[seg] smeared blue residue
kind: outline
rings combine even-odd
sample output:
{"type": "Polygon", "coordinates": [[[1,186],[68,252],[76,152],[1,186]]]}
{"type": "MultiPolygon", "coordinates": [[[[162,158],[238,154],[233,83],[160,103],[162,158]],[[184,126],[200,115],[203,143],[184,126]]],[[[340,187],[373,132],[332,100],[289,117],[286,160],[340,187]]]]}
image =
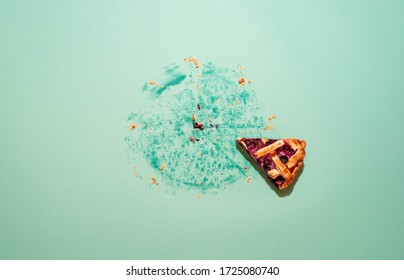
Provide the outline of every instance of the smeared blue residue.
{"type": "Polygon", "coordinates": [[[197,68],[191,63],[184,62],[183,68],[178,65],[171,65],[166,68],[163,77],[157,80],[158,86],[147,84],[143,87],[144,93],[149,96],[141,112],[131,114],[128,118],[128,124],[137,123],[136,129],[131,130],[126,138],[129,149],[130,157],[136,166],[163,183],[176,189],[181,188],[193,188],[203,191],[224,187],[254,174],[245,169],[249,164],[236,148],[235,141],[238,137],[271,137],[263,128],[267,123],[263,116],[260,103],[256,100],[256,95],[249,84],[243,86],[239,85],[238,80],[243,74],[240,69],[235,70],[216,66],[213,62],[204,64],[201,68],[197,68]],[[193,128],[192,114],[198,123],[203,123],[204,130],[193,128]],[[139,167],[141,160],[146,161],[149,168],[139,167]]]}

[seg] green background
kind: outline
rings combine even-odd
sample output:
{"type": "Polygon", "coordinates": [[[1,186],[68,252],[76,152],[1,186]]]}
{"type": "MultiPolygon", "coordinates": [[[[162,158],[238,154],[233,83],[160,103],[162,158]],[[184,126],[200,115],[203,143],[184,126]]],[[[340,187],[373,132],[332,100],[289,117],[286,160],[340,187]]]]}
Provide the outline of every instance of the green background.
{"type": "Polygon", "coordinates": [[[404,1],[101,1],[3,1],[0,8],[0,259],[404,259],[403,148],[404,132],[402,111],[404,99],[404,1]],[[134,176],[123,139],[127,129],[125,121],[129,113],[139,111],[144,97],[140,89],[144,83],[161,75],[165,65],[180,61],[186,55],[196,55],[202,63],[209,61],[228,67],[243,65],[257,95],[271,114],[279,115],[274,123],[280,136],[306,139],[308,144],[304,170],[290,196],[279,197],[260,177],[248,184],[243,181],[216,194],[209,194],[197,199],[192,191],[175,195],[165,192],[164,186],[154,190],[134,176]]]}

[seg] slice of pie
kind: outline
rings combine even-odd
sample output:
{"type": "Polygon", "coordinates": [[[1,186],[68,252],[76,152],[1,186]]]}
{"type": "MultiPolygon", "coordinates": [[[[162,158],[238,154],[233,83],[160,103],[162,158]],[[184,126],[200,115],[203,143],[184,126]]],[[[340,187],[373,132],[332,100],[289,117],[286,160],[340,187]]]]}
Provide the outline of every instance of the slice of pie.
{"type": "Polygon", "coordinates": [[[292,138],[280,139],[252,138],[238,138],[236,142],[241,149],[274,185],[280,190],[287,188],[295,179],[299,170],[302,167],[305,154],[306,141],[292,138]]]}

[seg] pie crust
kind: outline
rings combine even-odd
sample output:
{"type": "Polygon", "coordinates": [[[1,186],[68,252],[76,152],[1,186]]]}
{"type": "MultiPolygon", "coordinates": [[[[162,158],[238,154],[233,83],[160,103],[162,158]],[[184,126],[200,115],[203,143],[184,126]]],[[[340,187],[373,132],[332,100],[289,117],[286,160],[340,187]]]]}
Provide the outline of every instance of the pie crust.
{"type": "Polygon", "coordinates": [[[278,139],[256,138],[238,138],[236,142],[242,150],[272,183],[280,190],[284,189],[291,185],[295,179],[300,169],[303,165],[303,161],[305,157],[305,153],[306,141],[292,138],[278,139]]]}

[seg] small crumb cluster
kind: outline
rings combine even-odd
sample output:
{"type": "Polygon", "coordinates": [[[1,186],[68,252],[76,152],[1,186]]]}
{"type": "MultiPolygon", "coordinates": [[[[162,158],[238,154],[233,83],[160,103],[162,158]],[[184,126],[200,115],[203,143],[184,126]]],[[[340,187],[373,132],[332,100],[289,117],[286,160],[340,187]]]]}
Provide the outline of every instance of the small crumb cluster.
{"type": "MultiPolygon", "coordinates": [[[[244,86],[245,86],[246,80],[243,74],[243,65],[242,67],[240,64],[239,69],[241,76],[238,80],[239,85],[244,86]]],[[[251,80],[246,81],[250,84],[251,82],[251,80]]]]}
{"type": "MultiPolygon", "coordinates": [[[[196,122],[196,118],[195,114],[192,114],[191,119],[193,123],[193,127],[194,129],[198,129],[202,131],[206,128],[202,122],[196,122]]],[[[212,119],[210,118],[208,118],[209,123],[209,127],[211,128],[215,127],[217,130],[219,127],[219,125],[217,124],[212,124],[212,119]]],[[[201,139],[195,139],[194,136],[191,136],[190,139],[191,142],[194,142],[194,140],[198,141],[201,139]]],[[[200,110],[201,110],[201,108],[200,104],[197,104],[197,109],[200,110]]],[[[220,140],[220,137],[216,137],[216,140],[220,140]]]]}
{"type": "Polygon", "coordinates": [[[245,166],[243,167],[246,172],[247,176],[246,182],[249,183],[251,182],[251,175],[249,170],[248,167],[245,166]]]}
{"type": "Polygon", "coordinates": [[[183,60],[187,62],[191,62],[194,63],[196,68],[200,68],[201,67],[197,58],[195,57],[191,57],[189,58],[183,58],[183,60]]]}
{"type": "Polygon", "coordinates": [[[268,116],[268,125],[264,127],[264,130],[268,130],[268,129],[272,131],[274,130],[274,125],[272,124],[272,120],[276,118],[278,116],[274,115],[271,115],[273,116],[268,116]]]}
{"type": "MultiPolygon", "coordinates": [[[[157,87],[160,85],[158,83],[153,80],[152,80],[149,82],[147,83],[153,86],[157,87]]],[[[161,84],[161,88],[164,88],[166,86],[162,85],[161,84]]]]}
{"type": "Polygon", "coordinates": [[[157,188],[159,186],[159,182],[157,180],[154,176],[151,176],[150,186],[151,185],[155,185],[157,188]]]}

